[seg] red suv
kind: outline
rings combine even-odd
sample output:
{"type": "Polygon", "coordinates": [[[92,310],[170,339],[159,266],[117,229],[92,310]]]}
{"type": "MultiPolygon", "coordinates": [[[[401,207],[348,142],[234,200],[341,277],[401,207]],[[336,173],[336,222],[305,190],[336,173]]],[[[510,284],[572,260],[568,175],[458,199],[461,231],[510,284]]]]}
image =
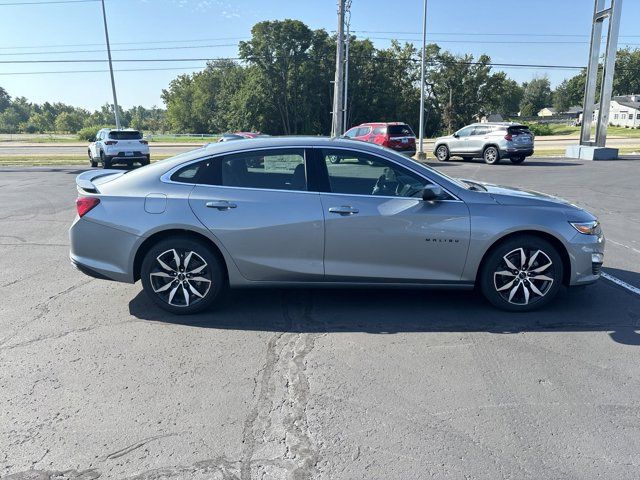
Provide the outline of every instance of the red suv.
{"type": "Polygon", "coordinates": [[[374,123],[366,123],[353,127],[346,132],[344,136],[351,139],[373,143],[387,147],[406,155],[413,156],[416,152],[416,137],[410,126],[404,123],[398,122],[376,122],[374,123]]]}

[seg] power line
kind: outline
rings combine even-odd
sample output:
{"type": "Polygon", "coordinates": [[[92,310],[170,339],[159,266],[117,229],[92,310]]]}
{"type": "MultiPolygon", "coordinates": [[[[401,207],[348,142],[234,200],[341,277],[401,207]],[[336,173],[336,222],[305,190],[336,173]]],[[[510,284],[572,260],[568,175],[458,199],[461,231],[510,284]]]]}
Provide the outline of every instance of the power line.
{"type": "MultiPolygon", "coordinates": [[[[548,34],[532,33],[519,32],[515,33],[498,32],[494,33],[474,32],[430,32],[431,35],[445,35],[468,36],[519,36],[542,37],[585,37],[589,38],[590,34],[562,34],[552,33],[548,34]]],[[[395,34],[404,35],[421,35],[421,32],[401,31],[386,31],[364,30],[351,30],[355,33],[395,34]]],[[[620,37],[640,37],[640,35],[620,35],[620,37]]]]}
{"type": "MultiPolygon", "coordinates": [[[[488,40],[457,40],[435,39],[430,39],[428,43],[445,43],[466,44],[470,43],[477,44],[551,44],[579,44],[583,45],[591,43],[588,41],[546,41],[524,40],[486,41],[488,40]]],[[[408,42],[420,42],[420,39],[412,38],[382,37],[365,37],[359,36],[355,38],[366,40],[364,39],[379,40],[394,40],[408,42]]],[[[636,46],[640,45],[639,43],[620,43],[624,45],[636,46]]]]}
{"type": "Polygon", "coordinates": [[[12,2],[0,3],[0,6],[23,6],[36,5],[59,4],[86,3],[99,2],[101,0],[48,0],[44,1],[38,1],[16,2],[12,2]]]}
{"type": "MultiPolygon", "coordinates": [[[[54,60],[0,60],[0,64],[28,64],[51,63],[104,63],[109,61],[105,59],[58,59],[54,60]]],[[[184,58],[162,59],[114,59],[113,62],[127,63],[138,62],[178,62],[201,61],[228,60],[241,60],[240,58],[226,57],[211,57],[209,58],[184,58]]]]}
{"type": "MultiPolygon", "coordinates": [[[[183,40],[144,41],[130,42],[112,42],[111,45],[138,45],[155,44],[178,43],[205,42],[231,40],[245,40],[249,37],[220,37],[216,38],[212,38],[183,40]]],[[[81,47],[103,46],[104,42],[100,43],[71,44],[39,45],[6,47],[0,47],[0,50],[15,50],[22,49],[45,48],[81,47]]]]}
{"type": "MultiPolygon", "coordinates": [[[[0,76],[17,75],[32,75],[55,74],[68,74],[91,73],[105,73],[110,71],[108,70],[65,70],[63,71],[48,71],[26,72],[0,72],[0,76]]],[[[154,71],[171,71],[192,70],[204,68],[200,65],[198,66],[182,67],[160,68],[143,68],[121,69],[114,70],[114,72],[131,72],[154,71]]]]}
{"type": "MultiPolygon", "coordinates": [[[[221,47],[230,47],[237,46],[237,44],[209,44],[211,45],[191,46],[158,47],[137,48],[133,48],[111,49],[111,51],[118,51],[122,52],[127,51],[148,51],[171,50],[194,49],[221,47]]],[[[73,50],[61,51],[39,52],[4,53],[0,53],[0,56],[13,56],[18,55],[22,56],[29,55],[42,55],[57,54],[80,53],[95,53],[106,52],[106,49],[92,49],[90,50],[73,50]]]]}

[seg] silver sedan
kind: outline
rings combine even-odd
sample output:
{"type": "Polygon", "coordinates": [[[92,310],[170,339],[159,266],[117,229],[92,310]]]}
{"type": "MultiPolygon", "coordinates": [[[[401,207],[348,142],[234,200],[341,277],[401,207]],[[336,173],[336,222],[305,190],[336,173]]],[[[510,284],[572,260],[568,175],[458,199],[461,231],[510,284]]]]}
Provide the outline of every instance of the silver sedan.
{"type": "Polygon", "coordinates": [[[77,176],[78,214],[70,230],[72,264],[90,276],[123,282],[141,281],[145,291],[158,306],[178,314],[199,312],[219,302],[229,287],[301,286],[379,286],[469,288],[477,286],[494,306],[513,311],[532,310],[550,302],[561,286],[589,285],[599,278],[604,252],[604,238],[595,216],[561,199],[538,193],[452,178],[383,147],[349,140],[312,137],[273,138],[217,143],[129,172],[111,170],[89,171],[77,176]]]}

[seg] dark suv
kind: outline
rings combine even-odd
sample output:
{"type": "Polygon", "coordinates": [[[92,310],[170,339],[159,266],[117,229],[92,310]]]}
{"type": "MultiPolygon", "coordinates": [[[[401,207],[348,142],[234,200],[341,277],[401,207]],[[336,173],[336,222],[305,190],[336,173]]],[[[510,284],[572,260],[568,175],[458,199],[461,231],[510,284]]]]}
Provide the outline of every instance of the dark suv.
{"type": "Polygon", "coordinates": [[[414,133],[410,126],[404,123],[398,122],[374,122],[372,123],[366,123],[350,128],[344,135],[344,137],[376,144],[390,148],[400,153],[410,156],[416,155],[416,138],[414,133]]]}

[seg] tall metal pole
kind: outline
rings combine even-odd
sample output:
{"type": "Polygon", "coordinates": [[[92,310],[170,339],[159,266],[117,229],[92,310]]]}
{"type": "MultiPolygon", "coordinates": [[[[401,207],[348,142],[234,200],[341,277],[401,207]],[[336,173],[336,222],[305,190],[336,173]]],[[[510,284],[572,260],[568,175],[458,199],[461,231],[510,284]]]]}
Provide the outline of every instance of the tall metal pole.
{"type": "Polygon", "coordinates": [[[343,130],[346,130],[348,125],[348,89],[349,67],[349,58],[350,36],[350,6],[351,0],[347,0],[346,14],[347,18],[346,23],[345,56],[344,84],[344,93],[343,116],[343,130]]]}
{"type": "Polygon", "coordinates": [[[419,132],[419,145],[417,155],[418,159],[423,159],[426,157],[423,146],[424,140],[424,114],[425,106],[424,108],[425,98],[425,68],[426,46],[426,30],[427,8],[427,0],[424,0],[423,19],[422,45],[421,62],[420,96],[420,109],[419,132]]]}
{"type": "Polygon", "coordinates": [[[105,34],[108,57],[112,89],[113,95],[114,109],[116,128],[119,129],[121,128],[119,114],[119,109],[117,99],[116,91],[112,61],[109,38],[108,30],[106,13],[104,0],[101,0],[103,16],[105,34]]]}
{"type": "Polygon", "coordinates": [[[337,39],[336,66],[334,86],[333,113],[332,124],[332,137],[342,136],[343,131],[342,119],[343,119],[342,113],[344,78],[344,26],[345,0],[338,0],[338,24],[337,39]]]}

